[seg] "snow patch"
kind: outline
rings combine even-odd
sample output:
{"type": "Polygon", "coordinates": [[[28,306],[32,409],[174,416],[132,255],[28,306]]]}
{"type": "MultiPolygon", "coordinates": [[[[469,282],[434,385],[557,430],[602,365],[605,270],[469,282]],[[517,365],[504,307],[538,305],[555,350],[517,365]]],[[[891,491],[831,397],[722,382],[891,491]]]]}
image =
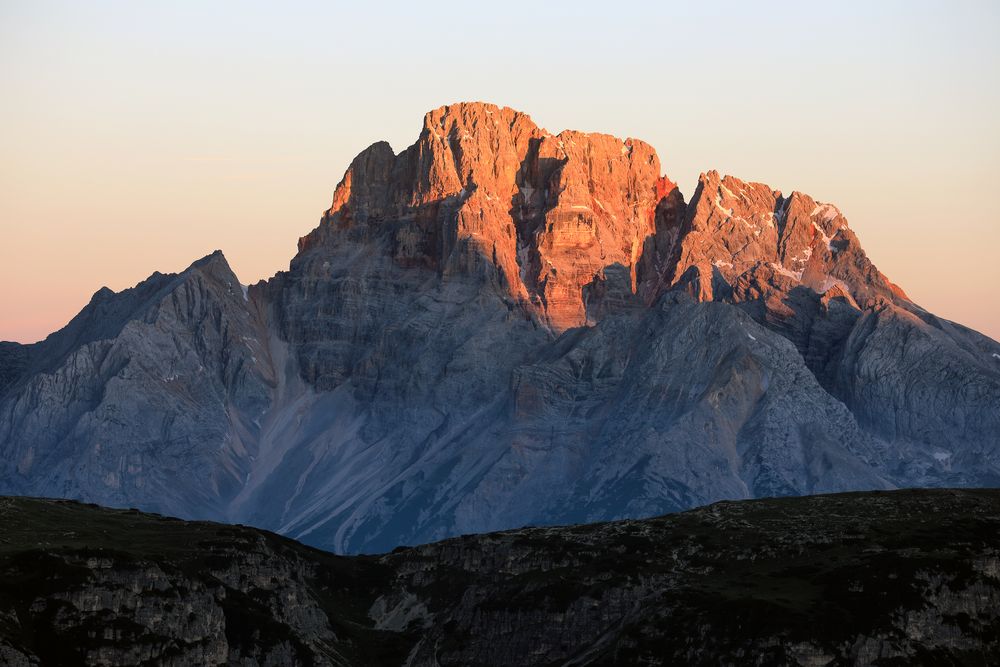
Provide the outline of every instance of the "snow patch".
{"type": "Polygon", "coordinates": [[[773,263],[769,263],[772,268],[777,272],[781,274],[794,279],[801,282],[802,272],[801,270],[796,272],[791,271],[781,265],[773,263]]]}
{"type": "Polygon", "coordinates": [[[951,458],[952,454],[948,452],[938,451],[933,454],[933,456],[937,461],[942,462],[946,461],[951,458]]]}
{"type": "Polygon", "coordinates": [[[810,217],[816,217],[818,213],[821,222],[828,223],[842,214],[837,207],[831,204],[823,204],[817,203],[810,215],[810,217]]]}
{"type": "Polygon", "coordinates": [[[1000,354],[996,353],[994,353],[993,352],[992,357],[999,359],[1000,359],[1000,354]]]}
{"type": "Polygon", "coordinates": [[[783,223],[787,220],[787,216],[790,203],[790,198],[779,198],[775,215],[776,220],[783,223]]]}
{"type": "Polygon", "coordinates": [[[749,333],[747,333],[748,338],[754,341],[758,341],[757,340],[754,336],[749,333]]]}
{"type": "Polygon", "coordinates": [[[828,276],[827,275],[822,285],[820,292],[823,293],[829,290],[834,286],[838,286],[850,295],[850,290],[848,286],[844,281],[828,276]]]}
{"type": "Polygon", "coordinates": [[[812,224],[814,228],[821,236],[828,249],[832,252],[834,251],[832,244],[832,238],[826,234],[823,228],[818,225],[814,220],[812,224]]]}
{"type": "Polygon", "coordinates": [[[731,208],[727,209],[722,206],[722,199],[720,194],[716,192],[714,203],[717,208],[726,213],[726,215],[731,217],[733,214],[733,209],[731,208]]]}
{"type": "Polygon", "coordinates": [[[813,251],[812,247],[808,246],[803,249],[801,257],[797,255],[789,261],[800,263],[806,263],[811,257],[813,251]]]}
{"type": "Polygon", "coordinates": [[[756,220],[748,220],[741,216],[733,216],[733,220],[741,222],[749,229],[753,232],[755,237],[759,237],[762,231],[761,227],[757,224],[756,220]]]}
{"type": "Polygon", "coordinates": [[[762,229],[755,223],[753,224],[747,223],[750,228],[753,229],[755,237],[759,237],[762,232],[762,229]]]}
{"type": "Polygon", "coordinates": [[[246,285],[240,284],[243,296],[245,302],[248,302],[249,298],[248,297],[248,286],[246,285]]]}

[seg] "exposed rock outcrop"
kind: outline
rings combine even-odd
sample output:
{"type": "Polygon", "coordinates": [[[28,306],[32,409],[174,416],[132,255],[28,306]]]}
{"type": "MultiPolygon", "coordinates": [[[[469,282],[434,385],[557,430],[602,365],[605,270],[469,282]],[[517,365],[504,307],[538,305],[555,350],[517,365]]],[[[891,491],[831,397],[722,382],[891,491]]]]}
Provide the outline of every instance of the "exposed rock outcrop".
{"type": "Polygon", "coordinates": [[[324,245],[341,245],[345,238],[383,242],[397,265],[430,267],[444,274],[484,274],[556,333],[588,322],[584,288],[603,276],[604,268],[618,265],[627,269],[630,291],[651,299],[665,261],[651,237],[682,209],[683,201],[673,183],[661,175],[656,151],[642,141],[569,131],[553,135],[535,125],[528,115],[506,108],[472,102],[443,107],[427,114],[418,142],[396,156],[385,142],[373,144],[354,160],[335,192],[332,205],[319,228],[299,241],[300,253],[324,245]]]}
{"type": "Polygon", "coordinates": [[[174,276],[157,275],[120,295],[103,289],[69,326],[34,346],[0,346],[0,491],[69,497],[198,517],[252,523],[337,551],[380,551],[458,534],[536,524],[648,516],[726,499],[900,486],[1000,484],[1000,344],[924,311],[874,267],[837,207],[712,172],[704,173],[689,205],[661,169],[655,152],[642,141],[568,131],[553,136],[519,111],[471,102],[428,112],[417,142],[397,155],[385,142],[372,145],[351,163],[318,227],[302,238],[289,270],[244,291],[219,253],[174,276]]]}
{"type": "Polygon", "coordinates": [[[251,528],[192,523],[59,501],[0,498],[0,657],[7,664],[189,665],[507,665],[766,664],[771,665],[996,664],[1000,653],[1000,491],[922,490],[724,503],[656,519],[559,528],[539,528],[457,538],[378,557],[339,558],[251,528]]]}
{"type": "Polygon", "coordinates": [[[5,490],[93,500],[119,506],[139,501],[145,508],[184,516],[225,517],[227,502],[242,487],[257,440],[255,420],[268,408],[272,382],[266,347],[260,343],[261,323],[221,252],[215,252],[176,276],[156,274],[136,287],[117,294],[104,287],[69,325],[40,343],[27,347],[19,377],[9,384],[0,403],[0,438],[4,452],[3,483],[5,490]]]}

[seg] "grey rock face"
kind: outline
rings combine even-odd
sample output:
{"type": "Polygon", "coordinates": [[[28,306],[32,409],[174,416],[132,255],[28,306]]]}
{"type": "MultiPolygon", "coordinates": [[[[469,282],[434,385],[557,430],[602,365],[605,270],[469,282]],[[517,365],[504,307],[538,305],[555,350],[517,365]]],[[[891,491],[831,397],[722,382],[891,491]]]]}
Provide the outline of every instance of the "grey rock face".
{"type": "Polygon", "coordinates": [[[992,485],[1000,483],[1000,344],[922,310],[873,266],[836,206],[709,172],[688,204],[660,170],[655,153],[643,142],[570,132],[551,136],[517,111],[475,104],[447,107],[428,114],[418,142],[398,155],[379,142],[353,161],[319,227],[303,238],[289,270],[244,291],[219,252],[177,275],[158,275],[119,295],[103,289],[68,326],[37,345],[0,344],[0,492],[73,498],[262,526],[338,552],[379,551],[459,534],[519,526],[646,516],[726,499],[919,485],[992,485]]]}
{"type": "Polygon", "coordinates": [[[932,315],[914,303],[872,265],[839,209],[796,192],[787,198],[765,186],[711,173],[703,175],[676,244],[675,284],[703,299],[731,303],[792,342],[820,385],[849,409],[859,424],[881,442],[889,468],[884,473],[901,486],[952,484],[997,484],[1000,445],[1000,346],[985,336],[932,315]]]}
{"type": "Polygon", "coordinates": [[[920,312],[916,314],[897,307],[886,306],[864,312],[855,324],[832,365],[832,388],[866,428],[890,444],[894,452],[897,477],[918,484],[939,484],[958,479],[963,484],[995,486],[1000,482],[1000,375],[995,342],[965,328],[920,312]]]}
{"type": "Polygon", "coordinates": [[[119,506],[134,504],[183,516],[225,517],[226,503],[242,486],[258,428],[252,423],[269,404],[271,390],[260,355],[267,353],[258,340],[261,329],[237,281],[220,253],[216,252],[177,276],[158,275],[119,295],[103,289],[70,325],[35,346],[28,346],[26,367],[6,390],[0,409],[4,488],[28,494],[88,499],[119,506]]]}

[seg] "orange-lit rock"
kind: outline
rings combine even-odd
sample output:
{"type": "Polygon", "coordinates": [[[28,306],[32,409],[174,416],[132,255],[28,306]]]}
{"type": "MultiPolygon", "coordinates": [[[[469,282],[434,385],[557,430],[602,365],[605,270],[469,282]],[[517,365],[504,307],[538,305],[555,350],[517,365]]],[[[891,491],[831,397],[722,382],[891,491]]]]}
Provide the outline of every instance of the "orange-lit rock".
{"type": "Polygon", "coordinates": [[[720,294],[710,286],[691,291],[692,275],[700,275],[699,283],[704,286],[708,275],[714,275],[714,285],[724,285],[723,296],[736,287],[737,299],[750,284],[764,276],[772,288],[785,291],[801,286],[822,295],[833,287],[859,304],[878,296],[891,302],[908,301],[904,292],[892,283],[872,265],[839,209],[831,204],[821,203],[800,192],[793,192],[788,198],[764,184],[747,182],[711,171],[702,175],[685,217],[674,232],[679,240],[669,269],[671,284],[681,283],[702,300],[720,299],[720,294]]]}
{"type": "Polygon", "coordinates": [[[66,328],[34,346],[0,345],[0,492],[67,497],[268,527],[332,550],[374,552],[474,531],[660,514],[723,499],[897,486],[997,484],[1000,468],[1000,344],[919,308],[871,264],[837,207],[712,172],[704,174],[689,206],[661,169],[653,149],[639,141],[568,131],[551,136],[522,113],[478,103],[447,106],[427,114],[418,141],[397,155],[384,141],[363,150],[350,165],[318,227],[302,239],[288,271],[243,290],[219,253],[176,275],[157,274],[130,291],[102,290],[66,328]]]}
{"type": "Polygon", "coordinates": [[[339,230],[366,224],[369,236],[387,236],[399,265],[427,265],[447,274],[486,273],[507,289],[510,295],[555,332],[587,323],[586,286],[605,280],[604,269],[619,265],[629,273],[629,292],[647,300],[656,288],[665,256],[652,239],[660,219],[678,213],[683,203],[674,183],[662,176],[655,151],[642,141],[569,131],[553,135],[538,127],[526,114],[484,103],[465,103],[443,107],[427,114],[417,142],[396,156],[385,142],[372,145],[357,157],[334,192],[333,203],[320,227],[300,242],[300,251],[335,239],[339,230]]]}

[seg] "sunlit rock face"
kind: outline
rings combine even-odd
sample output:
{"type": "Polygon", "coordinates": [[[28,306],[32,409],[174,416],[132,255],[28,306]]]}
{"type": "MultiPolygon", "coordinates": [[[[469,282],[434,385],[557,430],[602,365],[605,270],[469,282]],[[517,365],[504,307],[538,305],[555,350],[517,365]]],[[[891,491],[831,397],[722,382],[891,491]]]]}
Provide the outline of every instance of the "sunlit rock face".
{"type": "Polygon", "coordinates": [[[1000,406],[997,399],[999,361],[996,342],[966,328],[937,318],[915,304],[871,263],[839,208],[794,191],[788,198],[766,186],[710,172],[702,175],[677,236],[680,240],[671,259],[670,282],[700,299],[732,303],[793,343],[813,375],[830,394],[845,404],[868,432],[893,445],[887,450],[896,461],[903,485],[931,483],[941,476],[958,482],[996,484],[1000,406]],[[968,446],[977,451],[976,461],[989,462],[985,467],[952,467],[966,456],[968,446]]]}
{"type": "Polygon", "coordinates": [[[470,102],[428,112],[416,143],[397,154],[383,141],[364,150],[350,165],[318,227],[302,238],[288,271],[244,290],[218,252],[176,276],[157,275],[120,295],[103,289],[69,326],[36,346],[0,346],[0,442],[3,492],[64,496],[263,526],[339,551],[371,551],[458,534],[525,525],[646,516],[722,499],[900,486],[1000,484],[1000,346],[994,341],[923,311],[873,266],[837,207],[708,171],[687,204],[647,144],[569,130],[553,136],[516,110],[470,102]]]}
{"type": "Polygon", "coordinates": [[[427,113],[418,142],[396,156],[385,142],[374,144],[356,158],[335,191],[333,203],[319,228],[300,241],[300,253],[349,240],[380,241],[397,266],[426,267],[445,275],[471,275],[492,281],[513,301],[554,333],[588,323],[586,287],[604,279],[605,268],[623,267],[630,292],[651,300],[666,257],[652,241],[657,229],[676,219],[684,203],[674,184],[660,175],[659,159],[649,145],[637,140],[570,131],[554,135],[536,126],[527,115],[507,108],[477,103],[452,105],[427,113]]]}

